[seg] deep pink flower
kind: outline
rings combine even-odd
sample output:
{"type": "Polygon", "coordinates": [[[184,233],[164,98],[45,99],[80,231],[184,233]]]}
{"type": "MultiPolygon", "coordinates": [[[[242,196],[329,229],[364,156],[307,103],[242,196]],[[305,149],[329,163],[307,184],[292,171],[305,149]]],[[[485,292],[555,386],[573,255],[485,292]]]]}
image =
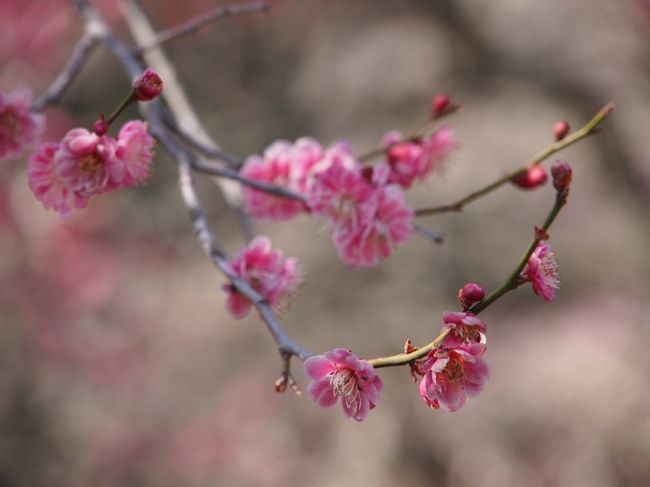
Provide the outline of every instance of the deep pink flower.
{"type": "Polygon", "coordinates": [[[485,335],[487,326],[480,318],[469,312],[443,312],[444,329],[450,329],[450,333],[444,339],[442,347],[449,349],[455,348],[465,344],[476,343],[481,343],[485,344],[486,339],[485,335]]]}
{"type": "Polygon", "coordinates": [[[30,188],[37,199],[43,204],[46,209],[53,209],[64,217],[69,215],[74,208],[85,208],[89,198],[69,188],[66,183],[58,174],[54,166],[54,156],[59,147],[58,144],[43,144],[37,148],[28,161],[28,181],[30,188]]]}
{"type": "MultiPolygon", "coordinates": [[[[297,259],[288,258],[283,262],[281,252],[272,250],[269,238],[262,236],[257,236],[246,246],[242,250],[239,255],[228,264],[229,271],[246,282],[257,292],[268,301],[269,305],[276,310],[281,307],[292,294],[296,291],[301,279],[298,273],[297,259]]],[[[247,314],[253,304],[231,284],[223,285],[224,291],[228,294],[226,306],[236,319],[241,319],[247,314]]]]}
{"type": "Polygon", "coordinates": [[[528,262],[521,275],[525,281],[530,281],[533,287],[534,292],[548,302],[556,298],[555,291],[559,286],[559,274],[558,263],[554,252],[546,241],[540,241],[530,257],[528,262]]]}
{"type": "Polygon", "coordinates": [[[323,355],[309,357],[304,364],[305,374],[312,380],[308,387],[308,391],[312,398],[322,407],[332,407],[340,397],[343,410],[347,417],[351,417],[358,421],[362,421],[377,404],[379,394],[383,388],[381,380],[370,363],[357,357],[349,350],[338,348],[323,355]]]}
{"type": "Polygon", "coordinates": [[[405,188],[409,188],[415,180],[424,181],[435,169],[439,168],[441,163],[456,147],[453,130],[446,126],[434,131],[425,141],[420,139],[401,141],[401,135],[397,132],[391,132],[384,137],[383,142],[387,147],[388,163],[391,169],[389,182],[396,183],[405,188]]]}
{"type": "Polygon", "coordinates": [[[68,188],[83,197],[88,197],[100,194],[121,187],[124,174],[124,162],[117,156],[118,142],[110,136],[99,136],[82,128],[76,128],[69,131],[61,142],[59,148],[54,156],[54,166],[58,176],[68,188]]]}
{"type": "Polygon", "coordinates": [[[31,91],[26,86],[17,89],[7,96],[0,93],[0,160],[11,157],[19,156],[24,148],[33,144],[41,133],[44,125],[44,120],[42,115],[30,112],[32,97],[31,91]]]}
{"type": "Polygon", "coordinates": [[[359,205],[363,210],[363,217],[359,218],[359,224],[355,226],[337,225],[335,228],[334,241],[341,258],[345,263],[354,267],[373,267],[391,255],[396,245],[407,241],[413,234],[413,224],[414,212],[406,203],[403,192],[396,184],[382,187],[375,188],[369,202],[359,205]]]}
{"type": "Polygon", "coordinates": [[[419,387],[420,393],[425,402],[432,408],[442,408],[451,412],[459,410],[464,404],[468,398],[480,393],[489,376],[489,369],[486,362],[481,358],[485,350],[485,345],[476,343],[472,343],[451,349],[438,349],[432,351],[424,362],[420,364],[420,368],[424,374],[419,387]]]}
{"type": "Polygon", "coordinates": [[[151,164],[154,154],[155,141],[149,134],[147,128],[147,123],[139,120],[132,120],[123,125],[119,133],[117,156],[122,160],[124,164],[123,185],[129,187],[135,186],[147,180],[151,173],[151,164]]]}

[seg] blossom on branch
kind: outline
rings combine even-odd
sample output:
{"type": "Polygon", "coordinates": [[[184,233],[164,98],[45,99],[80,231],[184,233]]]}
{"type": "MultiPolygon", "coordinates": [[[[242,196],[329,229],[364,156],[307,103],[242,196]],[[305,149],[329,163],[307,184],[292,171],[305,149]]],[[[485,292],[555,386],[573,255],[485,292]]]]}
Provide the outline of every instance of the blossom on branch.
{"type": "Polygon", "coordinates": [[[435,409],[441,408],[451,412],[459,410],[465,403],[467,399],[480,393],[489,376],[489,367],[482,357],[485,351],[485,345],[480,343],[472,343],[449,349],[436,349],[430,352],[426,360],[420,364],[420,368],[424,374],[419,387],[420,394],[427,405],[435,409]]]}
{"type": "Polygon", "coordinates": [[[450,329],[450,333],[445,337],[442,347],[447,348],[455,348],[465,344],[478,343],[485,343],[486,339],[485,334],[487,329],[487,325],[480,318],[469,312],[443,312],[443,321],[445,324],[445,329],[450,329]]]}
{"type": "Polygon", "coordinates": [[[531,255],[525,268],[522,270],[521,277],[525,282],[530,281],[533,287],[533,291],[547,301],[555,299],[555,291],[559,286],[559,274],[558,263],[554,252],[546,241],[540,241],[531,255]]]}
{"type": "Polygon", "coordinates": [[[31,91],[26,87],[20,87],[7,96],[0,93],[0,160],[7,158],[19,156],[24,148],[33,144],[41,133],[44,125],[44,119],[42,115],[30,112],[32,97],[31,91]]]}
{"type": "MultiPolygon", "coordinates": [[[[264,236],[257,236],[246,246],[242,250],[238,256],[226,265],[228,272],[247,283],[268,302],[272,309],[277,310],[296,292],[301,280],[298,270],[298,261],[294,258],[288,258],[283,262],[281,251],[272,250],[270,239],[264,236]]],[[[236,319],[241,319],[248,313],[252,305],[251,301],[232,284],[225,284],[222,289],[227,293],[226,307],[236,319]]]]}
{"type": "Polygon", "coordinates": [[[357,357],[349,350],[338,348],[323,355],[309,357],[304,364],[305,374],[312,380],[308,387],[308,391],[312,398],[322,407],[331,407],[340,399],[345,415],[361,422],[377,404],[379,394],[383,388],[383,383],[370,363],[357,357]]]}
{"type": "Polygon", "coordinates": [[[109,135],[100,136],[83,128],[74,128],[67,133],[59,144],[44,144],[37,149],[28,161],[28,183],[36,198],[43,203],[46,209],[54,209],[62,216],[67,216],[75,208],[85,208],[90,197],[127,186],[133,186],[145,180],[149,175],[153,152],[154,141],[148,133],[146,123],[139,121],[131,121],[124,125],[117,140],[109,135]]]}
{"type": "Polygon", "coordinates": [[[154,155],[154,151],[155,143],[152,137],[148,134],[147,123],[137,120],[128,121],[121,129],[118,138],[118,149],[117,153],[119,157],[124,163],[123,185],[129,187],[135,186],[147,180],[151,173],[151,165],[154,155]]]}
{"type": "Polygon", "coordinates": [[[388,182],[398,184],[407,190],[416,180],[422,182],[435,170],[440,168],[441,163],[445,160],[456,147],[453,130],[446,125],[430,134],[427,138],[418,138],[410,140],[404,140],[400,132],[390,132],[384,136],[383,143],[386,147],[387,160],[391,170],[388,182]]]}

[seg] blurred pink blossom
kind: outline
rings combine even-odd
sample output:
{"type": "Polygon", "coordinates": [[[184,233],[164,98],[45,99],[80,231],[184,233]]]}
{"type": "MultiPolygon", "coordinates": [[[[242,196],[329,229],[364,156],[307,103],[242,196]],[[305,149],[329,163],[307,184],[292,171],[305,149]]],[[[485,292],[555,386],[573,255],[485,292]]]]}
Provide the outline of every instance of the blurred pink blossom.
{"type": "Polygon", "coordinates": [[[459,410],[465,403],[467,399],[480,393],[489,376],[489,369],[486,362],[481,358],[485,351],[485,345],[478,343],[473,343],[450,349],[437,349],[432,351],[424,362],[420,364],[420,368],[424,375],[419,385],[420,394],[429,407],[436,409],[441,408],[451,412],[459,410]]]}
{"type": "Polygon", "coordinates": [[[357,357],[349,350],[338,348],[323,355],[309,357],[304,364],[305,374],[312,380],[308,387],[308,391],[312,398],[322,407],[332,407],[340,397],[343,410],[347,417],[351,417],[361,422],[376,405],[379,394],[383,388],[383,383],[370,363],[357,357]]]}
{"type": "Polygon", "coordinates": [[[391,255],[396,245],[404,242],[410,239],[414,232],[412,222],[415,213],[406,203],[403,191],[395,184],[375,189],[370,201],[363,205],[372,210],[370,213],[371,217],[362,220],[360,225],[354,228],[348,227],[338,227],[333,237],[340,256],[345,263],[354,267],[373,267],[391,255]]]}
{"type": "Polygon", "coordinates": [[[41,133],[44,125],[44,119],[42,115],[30,112],[32,97],[31,91],[26,87],[20,87],[5,97],[0,91],[0,160],[7,158],[19,156],[24,148],[33,144],[41,133]]]}
{"type": "MultiPolygon", "coordinates": [[[[299,286],[301,279],[298,272],[298,264],[296,258],[288,258],[283,262],[281,252],[272,250],[270,240],[264,236],[257,236],[246,246],[242,249],[239,255],[228,264],[229,271],[246,282],[256,291],[269,302],[270,306],[277,310],[290,298],[299,286]]],[[[252,305],[249,299],[243,295],[231,284],[225,284],[222,289],[228,294],[226,306],[236,319],[241,319],[247,314],[252,305]]]]}
{"type": "Polygon", "coordinates": [[[387,158],[391,171],[389,178],[389,182],[398,184],[405,188],[409,188],[415,180],[422,182],[442,163],[456,147],[453,130],[445,125],[430,134],[427,139],[404,140],[400,132],[390,132],[383,137],[383,144],[387,146],[387,158]]]}
{"type": "Polygon", "coordinates": [[[126,123],[120,130],[118,138],[118,144],[117,155],[124,163],[124,168],[123,185],[129,187],[135,186],[147,180],[151,173],[151,165],[154,154],[155,141],[149,134],[147,128],[147,123],[139,120],[133,120],[126,123]]]}
{"type": "Polygon", "coordinates": [[[530,281],[533,287],[533,291],[547,301],[555,299],[555,291],[559,286],[559,274],[558,263],[554,252],[546,241],[540,241],[530,257],[528,262],[521,275],[525,281],[530,281]]]}

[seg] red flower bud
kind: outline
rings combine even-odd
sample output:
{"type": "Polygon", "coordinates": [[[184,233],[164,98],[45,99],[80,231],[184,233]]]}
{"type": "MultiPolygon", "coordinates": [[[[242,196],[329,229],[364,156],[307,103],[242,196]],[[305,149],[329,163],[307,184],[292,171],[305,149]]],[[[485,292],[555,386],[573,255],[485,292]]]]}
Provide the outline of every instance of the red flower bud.
{"type": "Polygon", "coordinates": [[[485,294],[483,288],[479,285],[475,283],[468,283],[462,288],[458,292],[458,298],[462,309],[465,310],[469,309],[473,304],[480,301],[484,298],[485,294]]]}
{"type": "Polygon", "coordinates": [[[136,97],[140,101],[149,101],[157,97],[162,93],[163,87],[163,82],[159,75],[150,68],[147,68],[134,83],[133,87],[134,87],[136,97]]]}
{"type": "Polygon", "coordinates": [[[440,93],[433,98],[432,103],[432,119],[437,119],[438,118],[447,112],[451,105],[451,100],[450,96],[444,93],[440,93]]]}
{"type": "Polygon", "coordinates": [[[551,166],[551,172],[553,179],[553,184],[555,188],[558,192],[563,192],[568,195],[568,190],[571,183],[572,177],[572,170],[569,164],[564,160],[558,160],[551,166]]]}
{"type": "Polygon", "coordinates": [[[564,139],[570,130],[570,126],[568,122],[564,120],[560,120],[555,124],[554,128],[554,132],[555,140],[558,141],[564,139]]]}
{"type": "Polygon", "coordinates": [[[101,136],[105,135],[108,131],[109,130],[109,126],[107,122],[105,121],[103,113],[102,113],[98,119],[92,124],[92,130],[96,135],[101,136]]]}
{"type": "Polygon", "coordinates": [[[539,165],[534,165],[525,171],[521,172],[512,178],[510,182],[523,189],[533,189],[544,184],[547,179],[547,174],[543,167],[539,165]]]}

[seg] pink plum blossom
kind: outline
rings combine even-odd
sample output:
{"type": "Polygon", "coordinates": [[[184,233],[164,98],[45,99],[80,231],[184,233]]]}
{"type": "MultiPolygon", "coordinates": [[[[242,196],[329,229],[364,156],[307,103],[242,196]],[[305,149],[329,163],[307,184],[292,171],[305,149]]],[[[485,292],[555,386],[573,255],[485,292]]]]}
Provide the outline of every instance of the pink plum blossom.
{"type": "MultiPolygon", "coordinates": [[[[299,192],[304,191],[307,178],[307,171],[321,159],[323,154],[322,149],[319,144],[311,139],[300,139],[294,144],[281,140],[275,142],[264,151],[263,158],[255,155],[249,157],[241,170],[241,175],[247,178],[280,186],[299,192]]],[[[265,218],[276,221],[289,220],[306,209],[302,202],[272,194],[246,186],[243,191],[246,207],[252,216],[258,218],[265,218]]]]}
{"type": "Polygon", "coordinates": [[[42,115],[30,112],[32,97],[31,91],[26,86],[17,89],[7,96],[0,93],[0,160],[7,158],[19,156],[24,148],[33,144],[41,133],[44,125],[44,120],[42,115]]]}
{"type": "Polygon", "coordinates": [[[533,287],[533,291],[547,301],[555,299],[555,291],[559,286],[559,274],[558,263],[554,252],[546,241],[540,241],[530,257],[526,266],[523,270],[521,276],[526,281],[530,281],[533,287]]]}
{"type": "Polygon", "coordinates": [[[62,140],[58,149],[54,156],[54,165],[58,175],[69,189],[84,197],[94,196],[121,187],[124,174],[124,162],[117,156],[118,142],[110,136],[99,136],[82,128],[76,128],[69,131],[62,140]]]}
{"type": "MultiPolygon", "coordinates": [[[[228,271],[240,279],[246,282],[267,301],[274,310],[280,308],[286,299],[290,298],[297,289],[301,279],[298,272],[298,266],[296,258],[288,258],[283,262],[281,252],[272,250],[269,238],[262,236],[257,236],[246,246],[242,250],[239,255],[228,264],[228,271]]],[[[242,294],[231,283],[222,287],[227,294],[226,307],[236,319],[241,319],[248,313],[252,305],[249,299],[242,294]]]]}
{"type": "Polygon", "coordinates": [[[398,184],[405,188],[410,188],[414,181],[424,181],[435,169],[439,168],[441,163],[456,147],[453,131],[450,127],[444,126],[430,134],[426,140],[419,139],[403,140],[399,132],[390,132],[384,137],[383,142],[387,147],[387,159],[391,170],[389,182],[398,184]]]}
{"type": "Polygon", "coordinates": [[[28,160],[28,183],[36,199],[42,203],[46,209],[53,209],[64,217],[69,215],[74,208],[83,208],[87,207],[88,197],[70,189],[66,183],[58,174],[54,165],[54,156],[60,145],[51,143],[40,145],[28,160]]]}
{"type": "Polygon", "coordinates": [[[469,312],[443,312],[443,321],[445,325],[444,329],[449,329],[450,333],[444,338],[443,345],[444,348],[455,348],[464,344],[477,343],[485,343],[486,339],[485,335],[487,326],[480,318],[469,312]]]}
{"type": "Polygon", "coordinates": [[[383,383],[370,363],[357,357],[349,350],[338,348],[323,355],[309,357],[304,364],[305,374],[312,380],[308,387],[308,391],[312,398],[322,407],[332,407],[340,397],[343,410],[347,417],[351,417],[358,421],[362,421],[377,404],[379,394],[383,388],[383,383]]]}
{"type": "Polygon", "coordinates": [[[395,184],[375,189],[370,201],[363,206],[369,208],[370,218],[366,217],[361,220],[360,225],[354,228],[342,226],[337,227],[334,236],[335,245],[342,260],[349,265],[355,267],[373,267],[391,255],[396,245],[405,242],[412,236],[414,232],[412,222],[415,213],[406,203],[403,191],[395,184]]]}
{"type": "Polygon", "coordinates": [[[485,350],[485,346],[477,342],[451,349],[437,349],[430,352],[426,360],[420,364],[420,369],[424,374],[419,387],[420,393],[425,402],[432,408],[437,409],[441,407],[450,412],[457,411],[463,406],[467,399],[480,393],[489,376],[489,369],[486,362],[481,358],[485,350]]]}
{"type": "Polygon", "coordinates": [[[149,134],[147,128],[147,123],[139,120],[132,120],[123,125],[119,133],[117,155],[123,161],[124,165],[123,185],[129,187],[134,186],[147,180],[151,173],[151,165],[154,154],[155,143],[153,139],[149,134]]]}

